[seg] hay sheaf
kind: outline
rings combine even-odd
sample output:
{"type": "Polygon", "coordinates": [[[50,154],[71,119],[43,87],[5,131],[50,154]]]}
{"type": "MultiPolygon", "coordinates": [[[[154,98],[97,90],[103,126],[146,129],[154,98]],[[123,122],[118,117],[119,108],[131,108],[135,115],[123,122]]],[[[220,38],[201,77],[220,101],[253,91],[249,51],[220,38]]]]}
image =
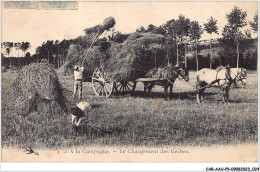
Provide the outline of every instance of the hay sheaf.
{"type": "Polygon", "coordinates": [[[68,113],[68,109],[67,102],[63,94],[63,90],[58,80],[58,77],[54,70],[51,66],[46,63],[41,63],[37,64],[33,63],[21,69],[16,79],[13,83],[10,92],[10,99],[12,103],[10,105],[13,110],[17,113],[21,115],[28,115],[33,112],[37,112],[43,115],[62,115],[68,113]]]}
{"type": "Polygon", "coordinates": [[[93,27],[88,28],[84,30],[87,36],[88,35],[92,35],[93,33],[98,35],[99,36],[106,30],[108,30],[113,27],[114,27],[115,23],[116,23],[114,18],[113,17],[109,17],[105,19],[102,25],[97,25],[93,27]]]}

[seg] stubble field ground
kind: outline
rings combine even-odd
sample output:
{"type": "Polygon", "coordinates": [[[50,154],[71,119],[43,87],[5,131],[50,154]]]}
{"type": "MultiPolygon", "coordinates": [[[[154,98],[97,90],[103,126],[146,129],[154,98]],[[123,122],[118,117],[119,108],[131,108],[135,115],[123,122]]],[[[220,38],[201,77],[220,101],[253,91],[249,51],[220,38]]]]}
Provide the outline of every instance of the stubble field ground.
{"type": "MultiPolygon", "coordinates": [[[[6,96],[13,80],[17,77],[17,72],[10,72],[2,73],[2,113],[1,117],[2,147],[15,147],[22,148],[28,145],[37,148],[47,149],[68,148],[76,146],[171,146],[179,145],[190,146],[229,145],[248,143],[257,143],[258,135],[258,76],[256,71],[248,71],[247,86],[239,85],[240,89],[231,89],[230,94],[230,105],[223,104],[221,95],[218,88],[210,88],[205,91],[205,101],[200,104],[196,104],[196,95],[193,87],[182,81],[176,80],[173,91],[175,95],[171,101],[164,101],[162,87],[154,87],[152,97],[145,97],[143,93],[143,84],[138,82],[136,91],[134,95],[114,95],[110,98],[106,100],[95,96],[90,83],[84,83],[83,92],[83,100],[88,101],[92,104],[93,108],[89,113],[89,124],[82,128],[80,133],[77,137],[71,127],[71,115],[57,116],[41,116],[36,113],[32,113],[26,116],[18,116],[7,108],[7,103],[6,96]]],[[[71,107],[75,105],[78,101],[72,99],[73,81],[71,76],[59,76],[59,79],[65,91],[66,95],[71,107]]],[[[195,71],[190,72],[190,82],[195,85],[195,71]]]]}

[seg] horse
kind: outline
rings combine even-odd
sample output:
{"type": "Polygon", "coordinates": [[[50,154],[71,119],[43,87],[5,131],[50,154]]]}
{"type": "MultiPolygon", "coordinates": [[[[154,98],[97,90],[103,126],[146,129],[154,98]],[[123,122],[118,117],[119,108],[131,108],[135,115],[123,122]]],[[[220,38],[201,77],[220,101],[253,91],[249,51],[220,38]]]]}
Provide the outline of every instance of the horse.
{"type": "Polygon", "coordinates": [[[222,90],[223,96],[223,102],[229,104],[228,101],[230,87],[232,83],[233,79],[231,78],[232,76],[231,74],[232,72],[230,68],[221,68],[217,70],[207,69],[209,68],[204,68],[197,72],[196,77],[197,81],[196,82],[197,102],[198,103],[200,103],[201,100],[203,100],[203,94],[206,88],[209,88],[213,86],[217,86],[222,90]]]}
{"type": "Polygon", "coordinates": [[[161,86],[164,88],[165,97],[164,98],[166,101],[168,98],[168,89],[170,86],[170,95],[169,97],[171,101],[172,97],[172,91],[173,85],[175,81],[177,78],[184,79],[186,82],[189,81],[189,73],[187,68],[185,67],[181,67],[169,65],[170,66],[165,67],[161,67],[152,69],[148,71],[148,73],[144,76],[147,78],[151,78],[156,79],[153,81],[143,82],[144,86],[144,92],[146,96],[146,90],[148,89],[149,96],[151,93],[152,88],[156,85],[161,86]]]}
{"type": "Polygon", "coordinates": [[[237,86],[237,82],[241,81],[243,85],[246,85],[246,81],[247,75],[246,69],[242,68],[231,68],[231,73],[230,71],[231,77],[235,86],[235,88],[239,88],[237,86]]]}
{"type": "MultiPolygon", "coordinates": [[[[230,76],[231,76],[232,81],[234,84],[235,88],[239,88],[237,86],[237,82],[241,81],[243,85],[246,85],[246,81],[247,75],[246,69],[242,68],[231,68],[230,76]]],[[[225,68],[224,66],[218,66],[216,70],[218,71],[222,69],[226,69],[225,68]]]]}

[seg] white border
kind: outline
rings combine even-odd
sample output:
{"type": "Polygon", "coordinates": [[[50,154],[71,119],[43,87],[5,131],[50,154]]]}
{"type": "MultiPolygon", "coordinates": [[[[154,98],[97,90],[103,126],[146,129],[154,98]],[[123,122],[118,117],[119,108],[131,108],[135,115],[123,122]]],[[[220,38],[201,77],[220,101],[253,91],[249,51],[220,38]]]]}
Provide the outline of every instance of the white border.
{"type": "Polygon", "coordinates": [[[252,170],[252,167],[259,167],[259,163],[2,163],[2,170],[5,171],[42,171],[42,170],[47,171],[115,171],[113,172],[120,171],[176,171],[206,171],[206,168],[209,167],[217,168],[221,167],[225,168],[226,167],[232,168],[233,167],[250,167],[252,170]]]}
{"type": "MultiPolygon", "coordinates": [[[[115,171],[113,172],[120,171],[206,171],[206,168],[209,167],[217,168],[221,167],[225,168],[226,167],[232,168],[233,167],[259,167],[259,158],[257,163],[0,163],[0,170],[3,171],[52,171],[111,171],[115,171]]],[[[259,58],[260,51],[259,47],[260,41],[258,38],[258,60],[259,58]]],[[[259,17],[260,2],[257,0],[258,4],[258,15],[259,17]]],[[[260,126],[259,115],[259,108],[258,111],[258,126],[260,126]]],[[[258,130],[258,144],[260,139],[259,127],[258,130]]],[[[90,1],[110,1],[108,0],[87,0],[90,1]]],[[[112,0],[115,1],[134,1],[132,0],[112,0]]],[[[155,1],[153,0],[134,0],[137,1],[155,1]]],[[[182,1],[180,0],[162,0],[165,1],[182,1]]],[[[216,1],[233,1],[231,0],[213,0],[216,1]]],[[[211,0],[194,0],[197,1],[213,1],[211,0]]],[[[258,106],[260,100],[259,93],[258,95],[258,106]]],[[[258,70],[260,66],[259,59],[258,62],[258,70]]],[[[258,148],[258,156],[260,158],[260,153],[258,148]]],[[[242,0],[245,1],[255,1],[253,0],[242,0]]],[[[195,1],[193,0],[183,0],[186,1],[195,1]]],[[[258,76],[258,82],[260,79],[259,74],[258,76]]],[[[241,0],[232,0],[235,1],[243,1],[241,0]]],[[[258,83],[258,91],[260,87],[258,83]]],[[[258,22],[258,29],[260,25],[258,22]]],[[[0,152],[0,158],[1,156],[1,150],[0,152]]],[[[22,1],[27,1],[25,0],[19,0],[22,1]]],[[[48,0],[46,1],[52,1],[48,0]]],[[[83,1],[79,0],[77,1],[83,1]]],[[[1,6],[0,11],[1,11],[1,6]]]]}

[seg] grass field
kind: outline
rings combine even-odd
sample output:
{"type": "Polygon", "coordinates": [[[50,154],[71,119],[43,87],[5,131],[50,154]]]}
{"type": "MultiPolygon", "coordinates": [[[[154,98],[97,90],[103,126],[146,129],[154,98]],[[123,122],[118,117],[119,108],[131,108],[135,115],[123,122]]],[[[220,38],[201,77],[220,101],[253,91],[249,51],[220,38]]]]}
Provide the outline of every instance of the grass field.
{"type": "MultiPolygon", "coordinates": [[[[9,103],[6,97],[12,82],[17,74],[9,72],[2,73],[2,142],[2,147],[9,147],[9,146],[21,148],[28,144],[40,148],[66,148],[74,146],[96,145],[101,146],[105,145],[110,146],[139,146],[144,145],[149,146],[180,145],[195,146],[235,144],[257,142],[258,120],[258,88],[257,72],[250,70],[248,77],[246,86],[239,85],[240,89],[231,89],[230,94],[230,106],[222,103],[222,96],[219,92],[219,88],[211,88],[205,91],[205,101],[200,104],[196,104],[196,95],[193,87],[181,81],[177,80],[174,85],[174,98],[170,101],[163,101],[163,89],[160,87],[154,87],[152,97],[145,98],[143,92],[143,87],[141,83],[137,83],[137,89],[134,95],[113,95],[110,99],[104,100],[95,96],[90,83],[84,83],[83,92],[83,99],[88,101],[94,106],[89,115],[90,124],[96,128],[94,128],[88,125],[82,129],[80,135],[76,137],[71,125],[71,117],[69,114],[65,116],[51,116],[47,114],[44,116],[34,113],[27,116],[18,116],[5,105],[9,103]]],[[[73,81],[71,76],[60,76],[59,78],[62,85],[66,91],[66,96],[72,106],[76,104],[76,101],[72,100],[73,81]]],[[[190,82],[195,84],[195,72],[190,72],[190,82]]]]}

